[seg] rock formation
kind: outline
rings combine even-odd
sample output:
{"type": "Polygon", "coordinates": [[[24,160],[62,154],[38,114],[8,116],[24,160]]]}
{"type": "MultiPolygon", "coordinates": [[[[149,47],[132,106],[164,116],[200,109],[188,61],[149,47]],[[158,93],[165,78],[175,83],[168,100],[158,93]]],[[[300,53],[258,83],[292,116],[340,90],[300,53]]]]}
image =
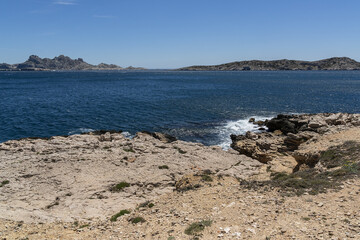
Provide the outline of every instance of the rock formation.
{"type": "Polygon", "coordinates": [[[6,63],[0,64],[0,71],[45,71],[52,70],[61,71],[69,70],[67,71],[86,70],[128,70],[126,69],[133,70],[141,70],[144,68],[136,68],[132,67],[128,68],[123,68],[119,66],[112,64],[108,64],[102,63],[98,65],[92,65],[86,62],[81,58],[76,59],[72,59],[69,57],[61,55],[52,59],[46,58],[41,58],[35,55],[31,55],[28,60],[23,63],[15,64],[11,65],[6,63]]]}
{"type": "Polygon", "coordinates": [[[288,59],[269,61],[263,61],[257,60],[247,61],[233,62],[224,64],[208,66],[193,66],[181,68],[176,70],[187,71],[260,71],[293,70],[360,70],[360,63],[352,59],[345,57],[335,57],[333,58],[325,59],[317,61],[309,61],[287,60],[288,59]]]}
{"type": "Polygon", "coordinates": [[[283,171],[288,172],[296,171],[303,164],[313,167],[317,162],[322,151],[327,149],[339,141],[354,140],[360,139],[360,134],[359,130],[360,122],[360,114],[348,114],[338,113],[334,114],[328,113],[320,114],[286,115],[280,115],[266,122],[268,130],[261,133],[256,133],[248,132],[244,135],[231,135],[232,143],[231,147],[241,153],[258,160],[263,163],[267,163],[272,170],[279,172],[283,171]],[[344,131],[346,133],[345,137],[339,137],[338,141],[330,142],[325,140],[330,133],[333,139],[337,134],[344,135],[344,131]],[[315,149],[316,143],[323,143],[323,146],[315,149]],[[359,132],[359,137],[355,134],[359,132]]]}

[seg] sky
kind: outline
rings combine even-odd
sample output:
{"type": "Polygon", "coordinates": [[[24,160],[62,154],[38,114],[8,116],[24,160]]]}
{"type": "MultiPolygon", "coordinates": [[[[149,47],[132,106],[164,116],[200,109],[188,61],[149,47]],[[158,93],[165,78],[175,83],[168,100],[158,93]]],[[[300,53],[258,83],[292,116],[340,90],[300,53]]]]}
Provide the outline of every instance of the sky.
{"type": "Polygon", "coordinates": [[[266,60],[282,59],[315,60],[337,56],[347,56],[360,62],[360,0],[218,0],[41,0],[0,0],[0,62],[15,63],[24,62],[31,54],[51,58],[62,54],[74,58],[82,58],[91,64],[112,63],[125,67],[130,65],[140,67],[164,69],[196,65],[206,65],[253,59],[266,60]]]}

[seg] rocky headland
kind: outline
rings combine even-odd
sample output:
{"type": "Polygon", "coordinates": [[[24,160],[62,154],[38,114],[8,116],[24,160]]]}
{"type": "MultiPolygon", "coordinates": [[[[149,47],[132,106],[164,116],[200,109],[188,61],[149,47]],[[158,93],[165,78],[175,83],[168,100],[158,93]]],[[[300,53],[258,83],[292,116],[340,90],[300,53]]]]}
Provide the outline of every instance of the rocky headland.
{"type": "Polygon", "coordinates": [[[6,239],[206,239],[360,239],[360,206],[358,202],[360,191],[360,114],[324,114],[282,115],[266,121],[249,120],[255,124],[262,126],[263,131],[258,133],[249,132],[244,135],[231,135],[233,149],[225,151],[219,147],[181,141],[165,134],[141,132],[131,139],[116,131],[100,131],[78,135],[52,137],[47,139],[33,138],[8,141],[0,144],[0,237],[6,239]]]}
{"type": "Polygon", "coordinates": [[[317,61],[305,61],[282,59],[283,60],[264,61],[258,60],[244,61],[234,62],[223,64],[218,65],[202,66],[191,66],[178,69],[176,70],[185,71],[273,71],[296,70],[308,71],[311,70],[360,70],[360,63],[350,58],[344,57],[335,57],[333,58],[325,59],[317,61]]]}
{"type": "Polygon", "coordinates": [[[125,68],[112,64],[108,64],[102,63],[97,65],[93,65],[86,62],[81,58],[76,59],[72,59],[69,57],[61,55],[52,59],[46,58],[41,58],[35,55],[31,55],[28,60],[23,63],[15,64],[10,64],[4,63],[0,64],[0,71],[67,71],[90,70],[144,70],[144,68],[139,68],[131,67],[125,68]]]}

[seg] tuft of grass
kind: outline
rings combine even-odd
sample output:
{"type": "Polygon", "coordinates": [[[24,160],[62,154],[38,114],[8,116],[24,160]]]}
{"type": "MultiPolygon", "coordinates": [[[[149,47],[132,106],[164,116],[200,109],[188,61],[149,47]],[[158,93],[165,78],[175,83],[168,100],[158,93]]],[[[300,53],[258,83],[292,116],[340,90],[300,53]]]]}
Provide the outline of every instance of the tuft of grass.
{"type": "Polygon", "coordinates": [[[78,228],[82,229],[80,228],[85,228],[91,225],[87,224],[83,224],[85,225],[82,225],[78,228]]]}
{"type": "Polygon", "coordinates": [[[308,217],[302,217],[301,219],[305,221],[309,221],[311,219],[308,217]]]}
{"type": "Polygon", "coordinates": [[[145,222],[146,220],[142,217],[134,217],[136,218],[131,218],[129,221],[134,224],[141,223],[145,222]]]}
{"type": "Polygon", "coordinates": [[[193,223],[190,225],[185,229],[185,234],[190,235],[195,235],[201,232],[205,229],[205,227],[211,226],[212,222],[211,220],[204,220],[197,222],[193,223]]]}
{"type": "Polygon", "coordinates": [[[139,204],[138,208],[143,208],[147,207],[151,208],[155,206],[154,204],[149,201],[146,201],[146,202],[139,204]]]}
{"type": "Polygon", "coordinates": [[[213,180],[211,176],[207,175],[202,175],[201,177],[203,181],[210,182],[214,181],[213,180]]]}
{"type": "Polygon", "coordinates": [[[131,147],[129,148],[124,148],[123,150],[126,152],[130,152],[135,153],[135,150],[131,147]]]}
{"type": "Polygon", "coordinates": [[[113,222],[117,221],[117,220],[119,217],[130,213],[130,211],[128,210],[121,210],[121,211],[117,213],[110,218],[110,221],[113,222]]]}
{"type": "Polygon", "coordinates": [[[5,180],[0,183],[0,187],[2,187],[10,183],[10,181],[9,180],[5,180]]]}
{"type": "Polygon", "coordinates": [[[183,154],[187,153],[187,152],[176,146],[174,146],[175,150],[176,148],[180,154],[183,154]]]}
{"type": "Polygon", "coordinates": [[[110,191],[114,192],[118,192],[123,190],[124,188],[129,187],[130,187],[130,184],[126,182],[121,182],[117,184],[116,185],[111,187],[110,190],[110,191]]]}
{"type": "Polygon", "coordinates": [[[160,169],[168,169],[170,168],[166,165],[162,165],[157,167],[160,169]]]}

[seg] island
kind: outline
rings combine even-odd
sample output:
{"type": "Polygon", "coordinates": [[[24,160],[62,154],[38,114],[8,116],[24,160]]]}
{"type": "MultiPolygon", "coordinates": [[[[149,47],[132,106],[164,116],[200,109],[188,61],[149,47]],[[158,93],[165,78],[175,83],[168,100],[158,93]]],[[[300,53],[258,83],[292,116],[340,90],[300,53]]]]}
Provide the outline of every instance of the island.
{"type": "Polygon", "coordinates": [[[68,71],[91,70],[144,70],[144,68],[129,66],[131,67],[124,68],[114,64],[109,64],[101,63],[97,65],[93,65],[86,62],[81,58],[76,59],[72,59],[67,56],[61,55],[52,59],[46,58],[41,58],[35,55],[31,55],[26,62],[15,64],[0,63],[0,71],[68,71]]]}
{"type": "Polygon", "coordinates": [[[180,68],[175,70],[184,71],[273,71],[296,70],[308,71],[311,70],[360,70],[360,62],[358,62],[353,59],[346,57],[335,57],[316,61],[308,61],[290,60],[286,59],[269,61],[254,60],[248,61],[240,61],[217,65],[201,66],[192,66],[180,68]]]}

